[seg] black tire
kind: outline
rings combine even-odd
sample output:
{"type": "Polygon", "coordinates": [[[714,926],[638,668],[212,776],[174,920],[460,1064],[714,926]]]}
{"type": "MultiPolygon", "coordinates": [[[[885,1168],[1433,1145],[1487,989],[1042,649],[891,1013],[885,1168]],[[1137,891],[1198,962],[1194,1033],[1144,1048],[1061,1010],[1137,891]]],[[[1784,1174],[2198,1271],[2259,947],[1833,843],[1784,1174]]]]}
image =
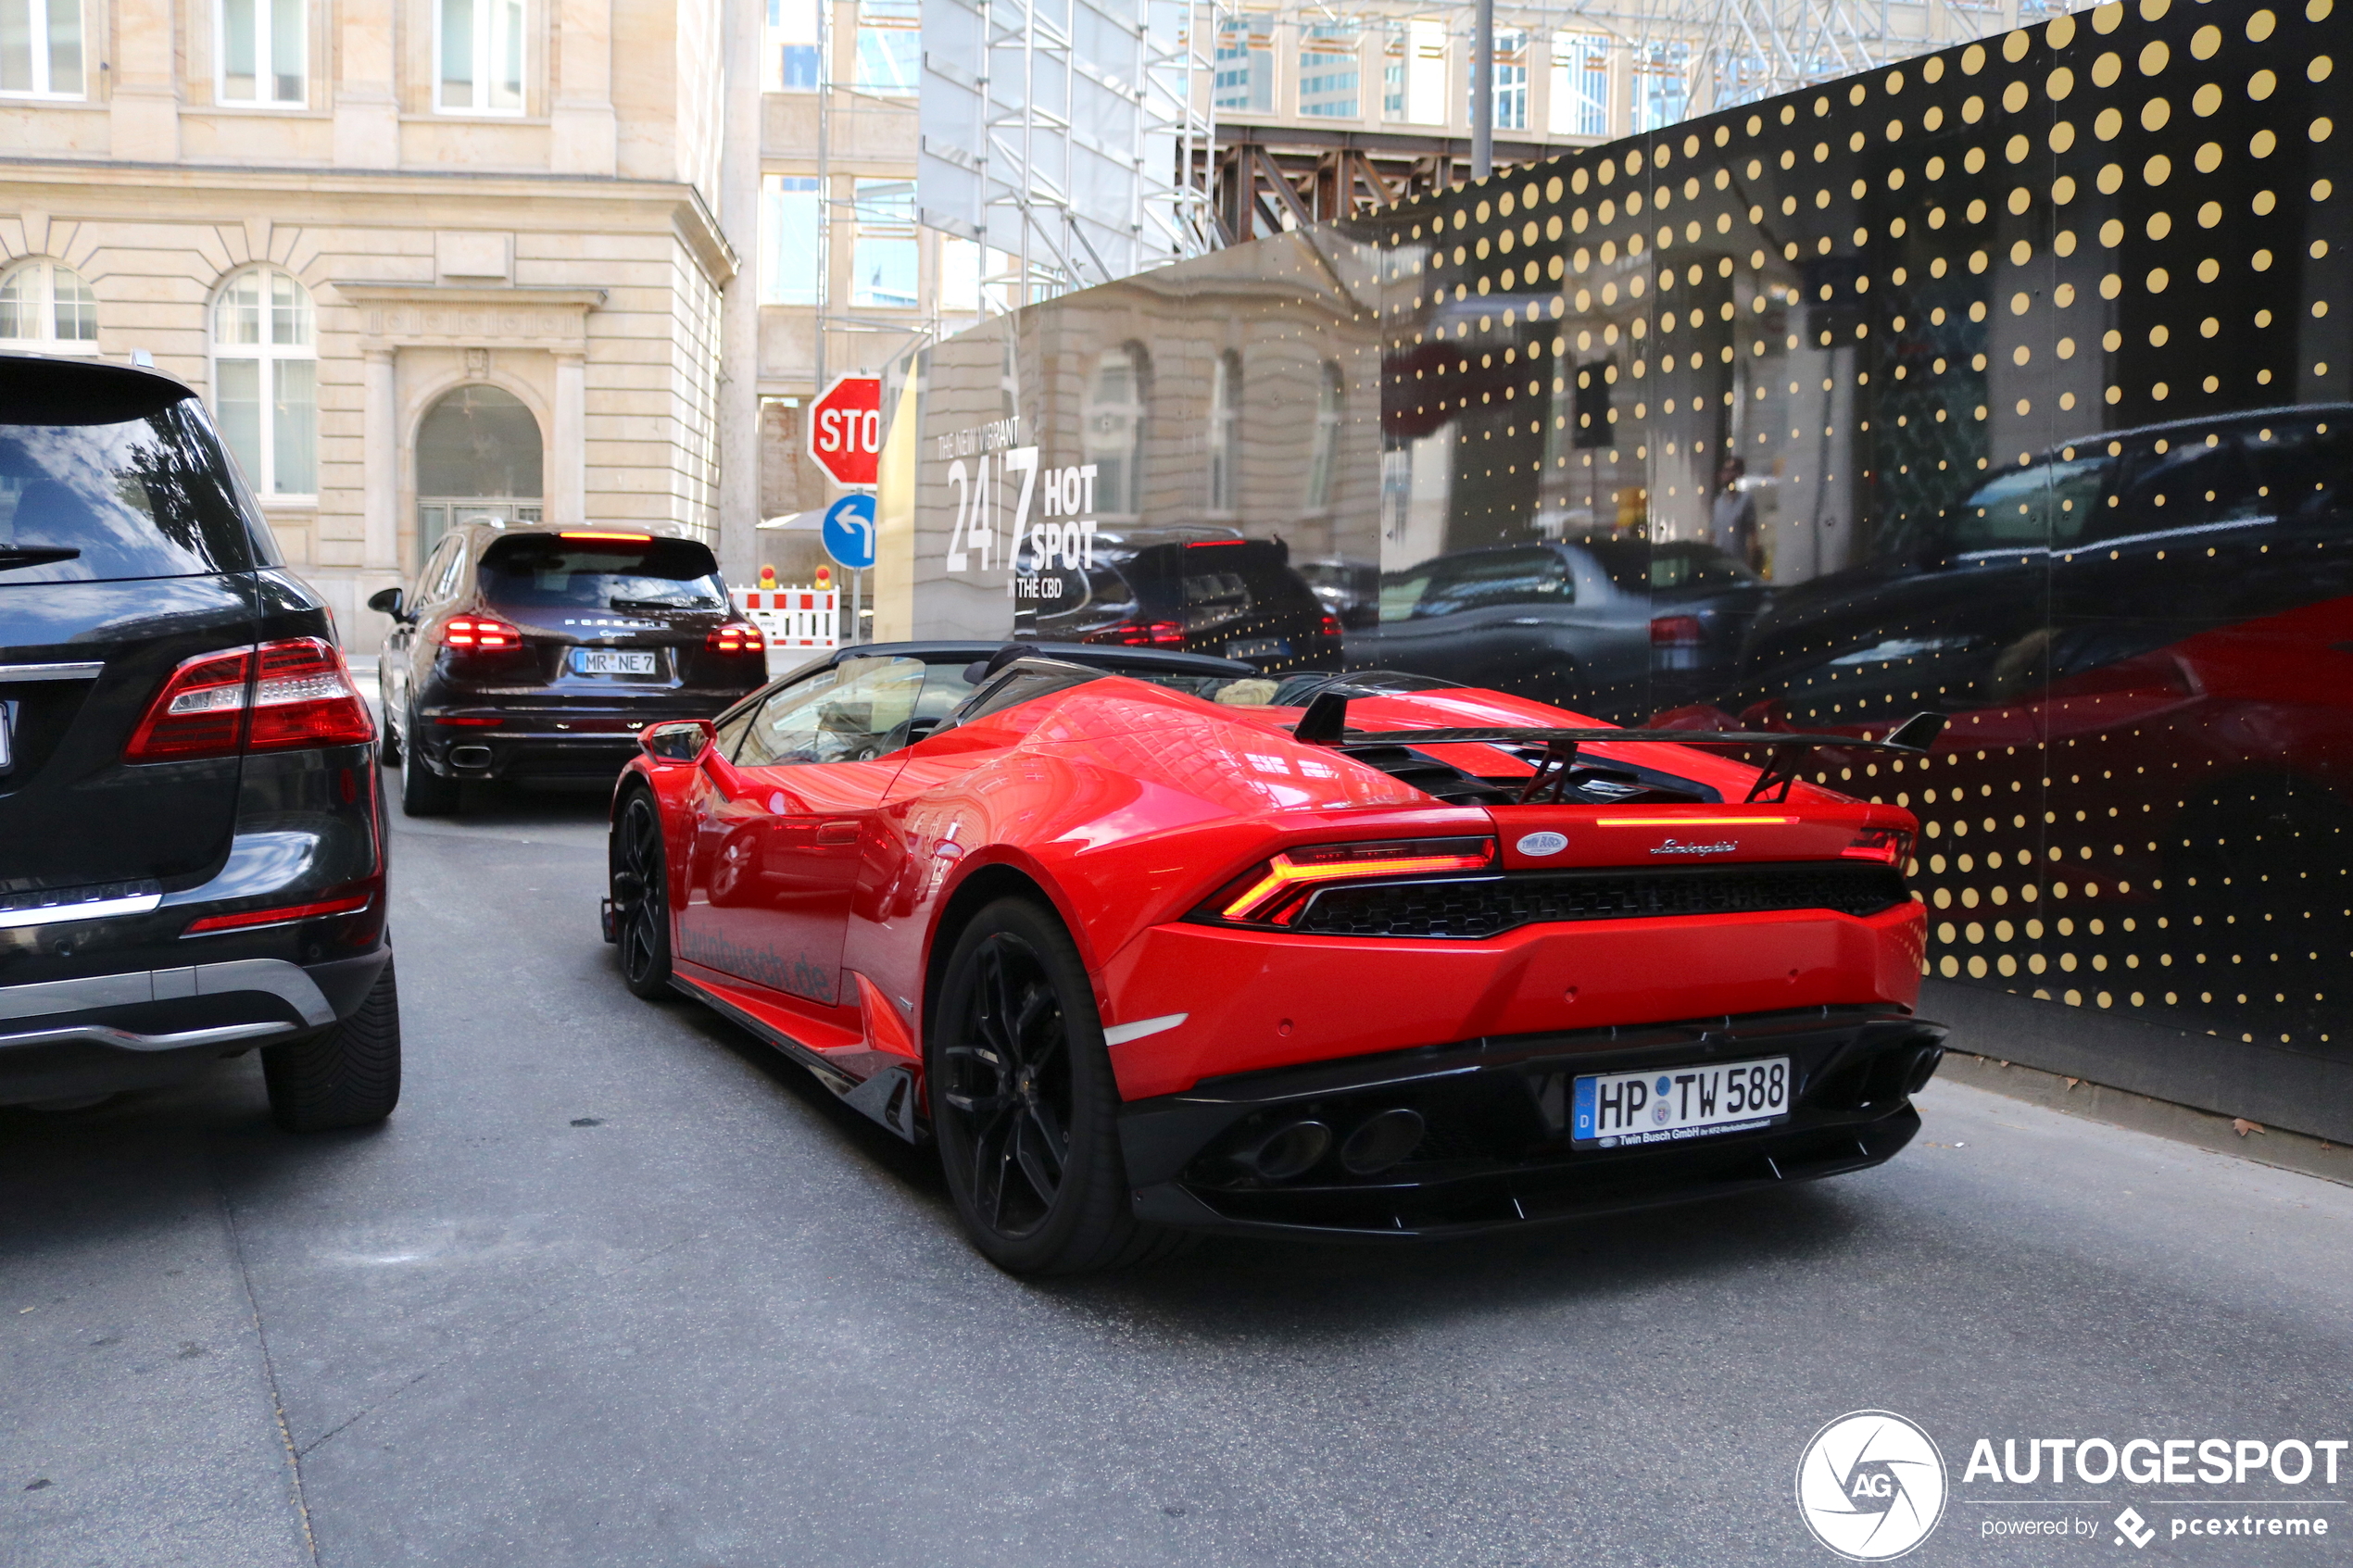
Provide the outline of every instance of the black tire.
{"type": "Polygon", "coordinates": [[[404,752],[401,728],[394,723],[390,709],[386,707],[382,713],[380,749],[380,763],[384,766],[396,767],[401,765],[404,752]]]}
{"type": "Polygon", "coordinates": [[[609,838],[609,874],[622,974],[625,986],[640,999],[656,1000],[670,997],[673,968],[668,908],[669,886],[666,858],[658,809],[650,794],[641,787],[630,790],[617,813],[609,838]]]}
{"type": "Polygon", "coordinates": [[[1135,1220],[1116,1127],[1119,1101],[1087,971],[1060,920],[1035,901],[1015,897],[987,905],[960,935],[946,968],[925,1064],[931,1116],[949,1186],[973,1244],[998,1267],[1020,1274],[1076,1274],[1130,1266],[1168,1254],[1186,1237],[1135,1220]]]}
{"type": "Polygon", "coordinates": [[[401,1085],[401,1044],[395,965],[390,959],[356,1013],[312,1039],[262,1049],[263,1071],[273,1119],[283,1131],[308,1133],[371,1125],[387,1118],[398,1102],[401,1085]]]}
{"type": "MultiPolygon", "coordinates": [[[[449,815],[457,811],[459,802],[459,783],[432,772],[420,746],[412,739],[402,746],[401,803],[404,815],[416,818],[449,815]]],[[[414,734],[414,714],[409,715],[410,735],[414,734]]]]}

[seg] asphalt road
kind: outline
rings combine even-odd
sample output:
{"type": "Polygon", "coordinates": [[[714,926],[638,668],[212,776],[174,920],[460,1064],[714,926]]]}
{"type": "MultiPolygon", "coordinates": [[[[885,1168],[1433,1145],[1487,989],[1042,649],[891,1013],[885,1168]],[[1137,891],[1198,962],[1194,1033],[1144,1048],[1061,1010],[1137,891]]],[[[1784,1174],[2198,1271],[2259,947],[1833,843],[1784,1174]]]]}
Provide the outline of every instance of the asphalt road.
{"type": "Polygon", "coordinates": [[[2353,1482],[2141,1487],[1960,1483],[1975,1437],[2353,1437],[2353,1190],[1943,1085],[1924,1097],[1928,1131],[1892,1166],[1838,1182],[1481,1243],[1390,1251],[1214,1242],[1156,1270],[1089,1282],[1028,1285],[997,1273],[963,1246],[932,1166],[711,1013],[630,998],[594,928],[603,855],[599,797],[497,796],[459,822],[396,824],[395,918],[409,1066],[405,1103],[379,1132],[299,1139],[272,1131],[251,1058],[195,1086],[69,1114],[0,1113],[0,1563],[44,1564],[1195,1564],[1829,1563],[1792,1499],[1799,1450],[1826,1421],[1864,1407],[1906,1414],[1942,1444],[1956,1496],[1914,1562],[2050,1562],[2055,1555],[2243,1563],[2342,1562],[2353,1482]],[[2292,1498],[2332,1538],[2171,1539],[2167,1501],[2229,1504],[2292,1498]],[[2082,1539],[1989,1537],[1989,1522],[2075,1515],[2099,1524],[2082,1539]],[[2129,1501],[2160,1528],[2150,1547],[2120,1549],[2106,1522],[2129,1501]]]}

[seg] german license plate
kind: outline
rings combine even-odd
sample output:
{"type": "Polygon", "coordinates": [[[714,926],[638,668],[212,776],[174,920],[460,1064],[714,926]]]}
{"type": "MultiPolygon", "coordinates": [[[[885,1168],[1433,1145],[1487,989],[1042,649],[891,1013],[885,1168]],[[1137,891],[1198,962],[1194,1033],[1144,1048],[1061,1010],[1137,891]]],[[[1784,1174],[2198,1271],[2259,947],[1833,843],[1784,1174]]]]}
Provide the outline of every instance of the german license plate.
{"type": "Polygon", "coordinates": [[[1577,1077],[1574,1082],[1570,1110],[1572,1142],[1604,1148],[1671,1142],[1758,1128],[1787,1118],[1792,1084],[1790,1059],[1778,1058],[1577,1077]]]}
{"type": "Polygon", "coordinates": [[[657,655],[651,651],[610,649],[577,648],[573,653],[573,669],[578,672],[587,674],[611,674],[645,675],[656,672],[657,655]]]}
{"type": "Polygon", "coordinates": [[[1236,659],[1278,656],[1290,652],[1287,639],[1276,638],[1257,638],[1231,641],[1227,645],[1226,657],[1236,659]]]}

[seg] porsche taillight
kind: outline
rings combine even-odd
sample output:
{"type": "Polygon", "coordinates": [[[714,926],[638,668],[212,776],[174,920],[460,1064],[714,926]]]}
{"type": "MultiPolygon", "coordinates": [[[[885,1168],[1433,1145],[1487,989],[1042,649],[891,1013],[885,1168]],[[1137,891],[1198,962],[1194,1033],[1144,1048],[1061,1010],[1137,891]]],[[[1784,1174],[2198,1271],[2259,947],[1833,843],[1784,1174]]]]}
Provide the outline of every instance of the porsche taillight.
{"type": "Polygon", "coordinates": [[[764,635],[758,626],[747,621],[730,621],[711,629],[707,634],[706,646],[709,651],[729,655],[763,654],[765,649],[764,635]]]}
{"type": "Polygon", "coordinates": [[[1181,647],[1187,636],[1182,623],[1171,621],[1125,621],[1087,633],[1081,640],[1089,644],[1148,647],[1181,647]]]}
{"type": "Polygon", "coordinates": [[[182,663],[157,695],[125,749],[126,762],[192,760],[234,755],[241,750],[289,749],[366,743],[375,738],[372,718],[350,680],[339,649],[320,637],[278,640],[233,652],[202,655],[182,663]]]}
{"type": "Polygon", "coordinates": [[[1489,870],[1496,863],[1496,843],[1491,836],[1375,841],[1296,847],[1283,851],[1230,884],[1212,899],[1203,912],[1219,921],[1285,925],[1297,911],[1303,891],[1319,884],[1489,870]]]}
{"type": "Polygon", "coordinates": [[[512,651],[522,646],[522,631],[512,624],[493,617],[475,615],[459,615],[449,619],[441,629],[441,639],[445,647],[463,653],[512,651]]]}

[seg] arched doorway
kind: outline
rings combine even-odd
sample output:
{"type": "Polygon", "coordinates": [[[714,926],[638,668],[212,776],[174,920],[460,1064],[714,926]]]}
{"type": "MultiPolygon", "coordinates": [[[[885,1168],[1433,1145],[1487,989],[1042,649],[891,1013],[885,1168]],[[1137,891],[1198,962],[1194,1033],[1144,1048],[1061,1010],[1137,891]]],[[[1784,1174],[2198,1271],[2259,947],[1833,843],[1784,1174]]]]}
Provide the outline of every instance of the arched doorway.
{"type": "Polygon", "coordinates": [[[451,525],[475,518],[520,521],[541,521],[543,492],[543,447],[540,429],[531,410],[516,396],[496,386],[468,383],[438,398],[421,421],[416,439],[418,510],[417,559],[422,564],[451,525]]]}

